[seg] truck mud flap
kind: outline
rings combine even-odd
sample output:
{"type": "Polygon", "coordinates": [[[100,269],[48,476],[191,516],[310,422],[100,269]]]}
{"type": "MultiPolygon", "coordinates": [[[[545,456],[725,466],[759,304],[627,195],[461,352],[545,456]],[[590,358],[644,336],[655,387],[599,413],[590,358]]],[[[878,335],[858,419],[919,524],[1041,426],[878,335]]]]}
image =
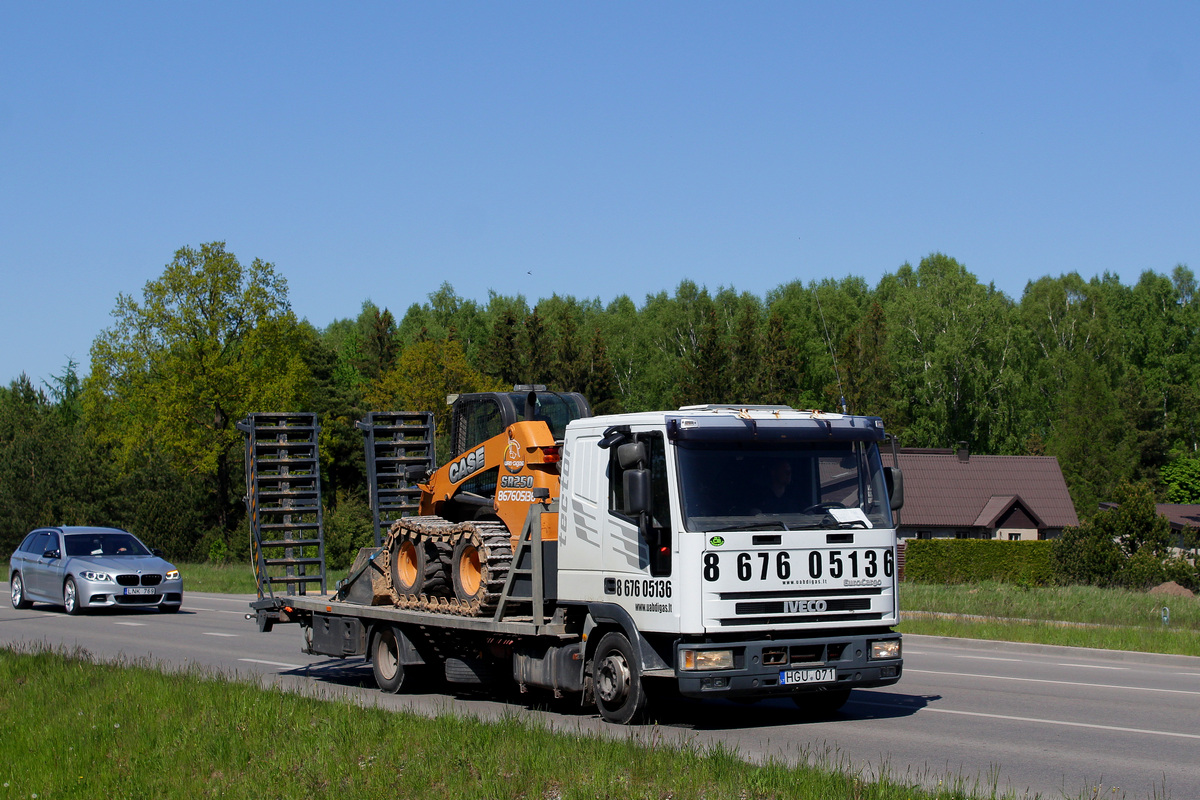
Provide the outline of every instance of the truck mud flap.
{"type": "MultiPolygon", "coordinates": [[[[589,619],[596,627],[602,624],[614,625],[622,629],[630,643],[637,649],[641,664],[641,675],[652,677],[658,676],[674,677],[674,670],[659,654],[638,630],[632,618],[624,608],[616,604],[600,603],[588,603],[589,619]]],[[[590,625],[584,628],[590,630],[590,625]]]]}
{"type": "Polygon", "coordinates": [[[358,618],[317,614],[313,614],[312,633],[310,650],[312,653],[342,657],[365,654],[366,650],[366,629],[358,618]]]}

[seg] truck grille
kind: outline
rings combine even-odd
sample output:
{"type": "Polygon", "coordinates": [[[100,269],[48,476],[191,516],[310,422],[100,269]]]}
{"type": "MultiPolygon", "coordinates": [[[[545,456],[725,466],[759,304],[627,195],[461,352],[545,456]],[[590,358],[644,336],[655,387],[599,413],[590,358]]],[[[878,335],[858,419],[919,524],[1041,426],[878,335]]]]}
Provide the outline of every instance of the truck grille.
{"type": "MultiPolygon", "coordinates": [[[[740,602],[735,605],[735,613],[739,615],[745,614],[749,615],[805,613],[798,608],[790,609],[788,601],[760,601],[758,602],[740,602]]],[[[850,599],[833,599],[826,601],[824,610],[830,612],[863,610],[871,608],[871,601],[867,598],[852,598],[850,599]]]]}
{"type": "Polygon", "coordinates": [[[809,664],[821,664],[840,660],[847,643],[831,643],[827,645],[817,644],[809,644],[788,646],[766,647],[762,648],[762,662],[764,666],[785,666],[809,664]]]}

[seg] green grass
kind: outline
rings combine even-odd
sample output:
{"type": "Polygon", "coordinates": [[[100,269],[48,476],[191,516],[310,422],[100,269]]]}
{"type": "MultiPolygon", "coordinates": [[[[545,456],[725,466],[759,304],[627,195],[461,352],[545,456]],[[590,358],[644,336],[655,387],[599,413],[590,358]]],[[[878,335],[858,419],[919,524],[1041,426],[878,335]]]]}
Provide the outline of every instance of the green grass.
{"type": "Polygon", "coordinates": [[[977,782],[948,777],[931,793],[916,785],[938,785],[929,773],[873,780],[837,768],[828,754],[814,756],[822,765],[750,764],[725,747],[664,746],[656,728],[631,730],[628,738],[615,740],[577,733],[552,731],[513,717],[494,723],[448,715],[432,719],[360,706],[352,701],[314,699],[194,672],[163,674],[145,664],[98,664],[84,652],[52,652],[44,648],[0,649],[0,735],[6,757],[0,761],[0,797],[320,798],[324,797],[401,798],[707,798],[787,798],[893,800],[1011,797],[977,782]]]}
{"type": "Polygon", "coordinates": [[[1170,597],[1118,589],[1102,589],[1094,587],[1025,587],[995,582],[961,585],[936,585],[905,583],[900,588],[901,608],[905,618],[899,629],[906,633],[964,637],[1200,656],[1200,602],[1196,598],[1170,597]],[[1170,625],[1162,624],[1162,607],[1170,608],[1170,625]]]}
{"type": "Polygon", "coordinates": [[[238,562],[218,565],[210,563],[178,564],[184,583],[185,596],[187,591],[234,594],[256,594],[256,584],[252,566],[247,562],[238,562]]]}

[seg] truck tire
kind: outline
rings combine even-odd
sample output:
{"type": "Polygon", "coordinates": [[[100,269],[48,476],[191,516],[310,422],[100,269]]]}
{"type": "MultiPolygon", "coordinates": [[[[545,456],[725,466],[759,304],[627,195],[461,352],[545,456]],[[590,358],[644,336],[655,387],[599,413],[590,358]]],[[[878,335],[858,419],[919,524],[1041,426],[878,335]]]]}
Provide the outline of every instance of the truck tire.
{"type": "Polygon", "coordinates": [[[610,631],[602,636],[595,650],[592,665],[593,692],[599,712],[605,720],[618,724],[628,724],[639,721],[644,714],[646,706],[646,696],[640,673],[639,662],[629,641],[622,632],[610,631]]]}
{"type": "Polygon", "coordinates": [[[792,701],[797,707],[808,715],[816,717],[822,717],[834,714],[847,702],[851,689],[837,689],[817,692],[809,692],[792,695],[792,701]]]}
{"type": "Polygon", "coordinates": [[[404,685],[407,677],[405,667],[400,658],[399,645],[394,632],[390,627],[383,627],[373,635],[371,650],[372,671],[377,685],[382,692],[399,693],[404,685]]]}

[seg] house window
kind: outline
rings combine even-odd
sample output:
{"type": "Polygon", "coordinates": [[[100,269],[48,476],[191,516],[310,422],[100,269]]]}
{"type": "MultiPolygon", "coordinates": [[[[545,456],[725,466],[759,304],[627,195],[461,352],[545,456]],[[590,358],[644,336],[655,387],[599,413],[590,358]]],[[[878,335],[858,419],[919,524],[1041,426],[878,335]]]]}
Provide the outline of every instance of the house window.
{"type": "Polygon", "coordinates": [[[1011,532],[1008,535],[1009,541],[1019,541],[1021,538],[1021,533],[1011,532]]]}
{"type": "Polygon", "coordinates": [[[965,531],[956,531],[954,537],[954,538],[959,540],[964,539],[972,538],[969,532],[965,531]]]}
{"type": "Polygon", "coordinates": [[[927,540],[932,539],[932,531],[918,531],[915,537],[919,540],[927,540]]]}

